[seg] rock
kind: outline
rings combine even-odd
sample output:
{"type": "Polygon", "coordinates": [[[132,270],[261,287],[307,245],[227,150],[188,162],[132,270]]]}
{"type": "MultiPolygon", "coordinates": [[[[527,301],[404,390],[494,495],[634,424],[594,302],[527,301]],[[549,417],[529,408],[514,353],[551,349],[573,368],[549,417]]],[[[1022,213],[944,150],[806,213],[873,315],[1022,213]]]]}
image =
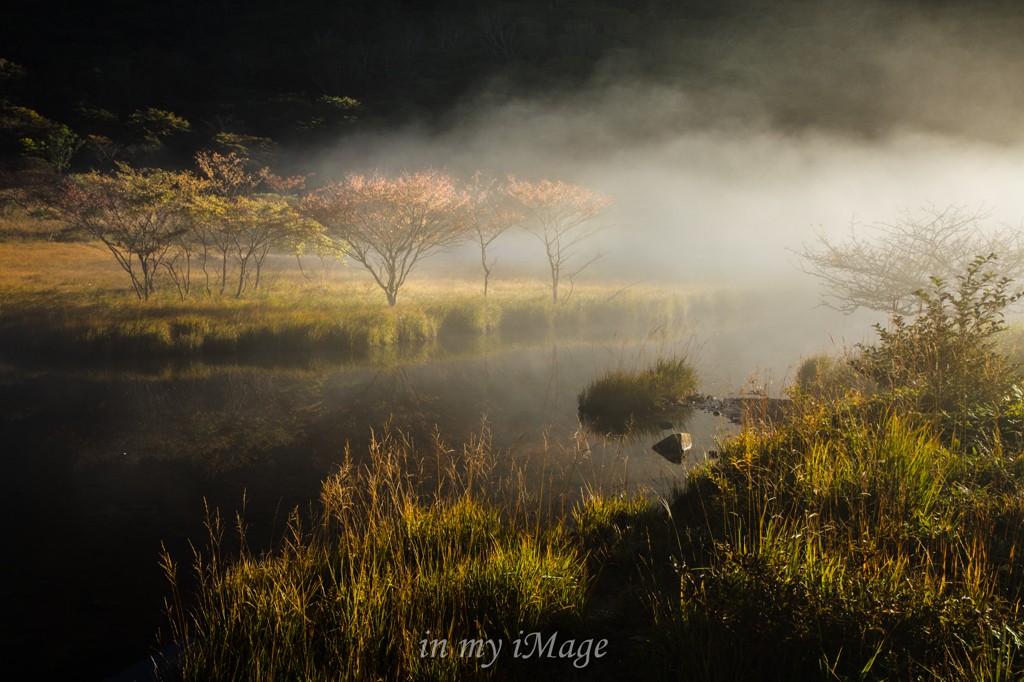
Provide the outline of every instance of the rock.
{"type": "Polygon", "coordinates": [[[683,454],[692,447],[692,440],[690,434],[678,432],[673,434],[653,445],[652,448],[655,452],[676,464],[681,463],[683,454]]]}
{"type": "Polygon", "coordinates": [[[661,429],[666,430],[671,429],[675,426],[671,421],[665,420],[661,420],[657,422],[657,426],[661,429]]]}

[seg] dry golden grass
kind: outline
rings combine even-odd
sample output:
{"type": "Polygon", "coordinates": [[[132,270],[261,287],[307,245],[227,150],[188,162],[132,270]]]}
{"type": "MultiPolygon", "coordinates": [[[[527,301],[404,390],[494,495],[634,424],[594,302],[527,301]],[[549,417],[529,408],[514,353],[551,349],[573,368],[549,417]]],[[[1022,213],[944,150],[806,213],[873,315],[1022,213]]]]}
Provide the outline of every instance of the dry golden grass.
{"type": "Polygon", "coordinates": [[[401,290],[397,306],[389,309],[382,291],[362,269],[338,264],[324,273],[317,268],[301,273],[293,257],[273,256],[265,267],[261,289],[242,298],[207,292],[202,271],[193,273],[193,293],[182,301],[169,282],[158,282],[162,286],[147,302],[136,299],[126,275],[102,247],[94,243],[0,243],[0,346],[83,355],[121,355],[148,356],[322,349],[364,353],[369,349],[426,341],[442,333],[481,335],[499,332],[511,338],[543,337],[552,332],[645,333],[656,327],[681,328],[689,314],[722,308],[729,295],[702,287],[689,289],[597,281],[578,285],[570,298],[555,306],[544,279],[521,277],[494,280],[489,297],[483,298],[477,272],[427,268],[401,290]]]}

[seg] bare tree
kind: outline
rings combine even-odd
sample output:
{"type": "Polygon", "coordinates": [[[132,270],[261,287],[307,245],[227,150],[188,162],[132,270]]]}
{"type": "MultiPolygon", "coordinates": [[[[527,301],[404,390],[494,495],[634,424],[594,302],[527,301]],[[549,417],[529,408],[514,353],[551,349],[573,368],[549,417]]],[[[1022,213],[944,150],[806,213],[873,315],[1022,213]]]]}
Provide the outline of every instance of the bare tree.
{"type": "Polygon", "coordinates": [[[588,266],[601,259],[606,254],[599,251],[580,261],[570,264],[578,253],[580,245],[606,225],[595,225],[591,221],[608,210],[614,199],[602,193],[575,185],[545,180],[535,183],[517,181],[509,175],[506,193],[521,205],[528,220],[522,225],[544,244],[551,274],[553,301],[559,303],[559,285],[562,278],[569,279],[571,296],[573,278],[588,266]]]}
{"type": "Polygon", "coordinates": [[[367,178],[353,174],[306,197],[303,203],[303,212],[325,227],[326,233],[340,241],[347,249],[347,255],[364,266],[385,293],[390,306],[396,305],[399,291],[409,274],[421,259],[443,248],[467,240],[469,224],[465,198],[458,192],[452,179],[434,170],[421,173],[407,173],[393,181],[378,175],[367,178]]]}
{"type": "Polygon", "coordinates": [[[309,65],[309,78],[322,91],[323,95],[337,95],[344,91],[348,80],[349,67],[339,59],[325,59],[315,61],[309,65]]]}
{"type": "Polygon", "coordinates": [[[803,244],[801,250],[792,252],[801,258],[799,269],[818,278],[822,288],[821,300],[824,305],[848,314],[860,308],[906,315],[912,312],[918,300],[912,293],[929,288],[931,276],[951,280],[968,269],[976,257],[996,253],[1001,274],[1011,278],[1024,277],[1024,243],[1019,230],[986,231],[980,225],[991,213],[984,208],[974,209],[953,205],[940,209],[932,205],[915,213],[905,208],[890,221],[862,228],[851,222],[848,239],[834,241],[821,233],[815,245],[803,244]]]}
{"type": "Polygon", "coordinates": [[[228,56],[225,62],[225,66],[237,82],[245,82],[254,76],[261,65],[261,60],[258,52],[251,50],[233,50],[228,56]]]}
{"type": "Polygon", "coordinates": [[[569,54],[586,58],[591,56],[596,50],[597,37],[598,33],[596,26],[591,22],[583,20],[578,20],[565,23],[565,37],[563,41],[564,50],[569,54]]]}
{"type": "Polygon", "coordinates": [[[451,17],[439,17],[434,20],[435,34],[435,38],[440,48],[445,51],[462,49],[469,41],[469,33],[451,17]]]}
{"type": "Polygon", "coordinates": [[[521,57],[520,42],[521,37],[516,24],[496,13],[491,15],[490,20],[481,30],[481,34],[484,45],[496,63],[510,64],[516,61],[521,57]]]}

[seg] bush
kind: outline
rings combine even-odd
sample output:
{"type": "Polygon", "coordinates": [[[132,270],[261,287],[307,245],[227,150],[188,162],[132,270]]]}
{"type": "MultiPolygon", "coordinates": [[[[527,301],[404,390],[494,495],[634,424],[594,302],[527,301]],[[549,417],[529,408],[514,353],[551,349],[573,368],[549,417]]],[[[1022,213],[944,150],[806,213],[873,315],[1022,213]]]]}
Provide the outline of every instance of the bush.
{"type": "Polygon", "coordinates": [[[977,405],[994,405],[1005,396],[1017,378],[1016,365],[1010,363],[996,348],[994,335],[1004,329],[1003,312],[1006,306],[1020,298],[1022,294],[1008,295],[1009,278],[997,279],[994,273],[981,274],[983,268],[995,259],[993,255],[975,258],[964,276],[958,276],[959,285],[956,293],[948,292],[945,280],[933,276],[931,293],[918,289],[919,313],[909,325],[901,315],[894,316],[889,330],[875,324],[881,343],[877,346],[857,345],[862,354],[851,363],[856,370],[916,409],[932,413],[962,413],[977,405]]]}
{"type": "Polygon", "coordinates": [[[855,372],[848,361],[825,354],[817,354],[806,358],[802,361],[796,375],[795,384],[799,391],[817,398],[832,399],[840,398],[850,391],[869,393],[873,388],[868,380],[855,372]]]}

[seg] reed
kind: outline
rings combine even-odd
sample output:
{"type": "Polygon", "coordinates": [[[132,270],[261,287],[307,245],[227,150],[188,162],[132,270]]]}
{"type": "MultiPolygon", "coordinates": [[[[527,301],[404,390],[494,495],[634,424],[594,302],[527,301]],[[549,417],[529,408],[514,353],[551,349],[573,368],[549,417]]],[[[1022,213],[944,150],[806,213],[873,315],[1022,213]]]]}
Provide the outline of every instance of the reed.
{"type": "Polygon", "coordinates": [[[306,523],[297,511],[291,518],[288,537],[273,555],[253,556],[242,541],[239,559],[226,563],[222,546],[225,528],[217,513],[208,513],[209,551],[197,554],[194,567],[199,584],[197,603],[189,613],[183,609],[176,564],[165,554],[162,564],[173,586],[169,610],[176,639],[195,643],[178,658],[175,680],[309,679],[456,679],[508,670],[515,660],[507,650],[522,631],[571,635],[582,632],[582,612],[589,580],[584,559],[561,523],[540,524],[514,508],[500,512],[482,497],[502,487],[493,454],[483,441],[470,448],[458,464],[443,445],[436,444],[434,467],[415,467],[411,441],[386,432],[371,445],[372,465],[361,471],[347,464],[324,482],[319,508],[306,523]],[[486,645],[479,655],[458,655],[462,640],[502,640],[506,649],[496,660],[486,645]],[[423,656],[424,645],[446,639],[447,656],[423,656]],[[409,472],[423,470],[423,479],[409,472]]]}

